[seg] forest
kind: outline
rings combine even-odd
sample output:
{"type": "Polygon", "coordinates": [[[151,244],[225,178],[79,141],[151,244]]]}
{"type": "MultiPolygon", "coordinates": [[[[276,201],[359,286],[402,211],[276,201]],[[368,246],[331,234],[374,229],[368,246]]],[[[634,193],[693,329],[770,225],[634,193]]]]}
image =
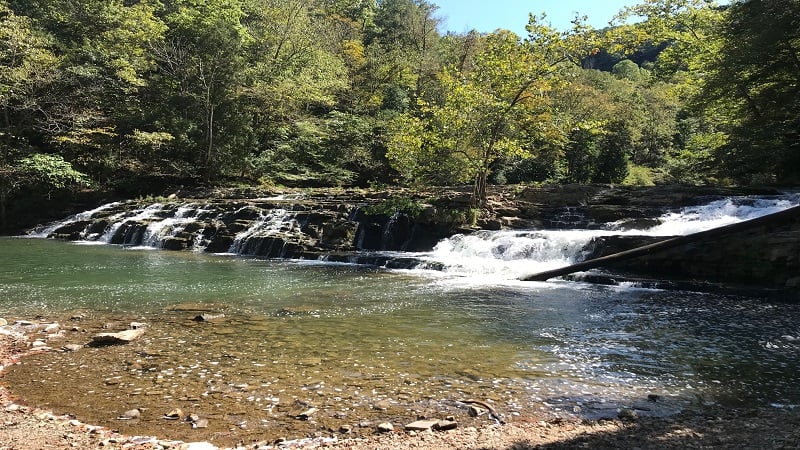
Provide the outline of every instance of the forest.
{"type": "Polygon", "coordinates": [[[473,185],[476,206],[485,199],[487,185],[517,183],[577,183],[759,185],[792,185],[800,182],[800,0],[740,0],[721,5],[705,0],[648,0],[619,12],[606,29],[593,29],[578,15],[566,32],[552,27],[544,14],[530,14],[526,37],[501,29],[488,33],[443,33],[435,2],[419,0],[0,0],[0,208],[5,222],[6,206],[23,199],[90,187],[134,196],[156,186],[236,185],[268,187],[473,185]]]}

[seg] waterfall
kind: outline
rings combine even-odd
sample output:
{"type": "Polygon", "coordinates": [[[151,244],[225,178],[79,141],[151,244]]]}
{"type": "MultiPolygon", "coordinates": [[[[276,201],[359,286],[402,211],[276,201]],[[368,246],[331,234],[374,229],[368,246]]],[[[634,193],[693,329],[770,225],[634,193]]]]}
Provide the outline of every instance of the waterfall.
{"type": "Polygon", "coordinates": [[[28,233],[28,237],[39,238],[47,238],[57,229],[71,223],[80,222],[88,220],[95,216],[96,214],[109,209],[117,207],[123,204],[122,202],[112,202],[100,206],[96,208],[75,214],[60,221],[55,222],[43,227],[38,227],[28,233]]]}
{"type": "Polygon", "coordinates": [[[648,236],[673,236],[693,233],[770,214],[800,204],[800,193],[771,197],[733,197],[665,213],[656,220],[657,225],[639,229],[615,230],[618,224],[610,223],[597,230],[576,229],[570,230],[517,230],[481,231],[467,235],[456,235],[439,242],[432,252],[426,253],[422,258],[428,266],[443,268],[445,272],[483,279],[488,278],[512,280],[524,275],[558,268],[583,260],[586,247],[595,237],[615,235],[648,236]]]}
{"type": "Polygon", "coordinates": [[[423,253],[389,251],[406,249],[414,236],[416,223],[406,215],[395,214],[383,225],[368,221],[359,222],[353,236],[328,224],[352,224],[359,216],[357,207],[341,217],[341,209],[327,215],[309,211],[305,205],[280,206],[283,199],[242,202],[164,203],[114,202],[83,212],[29,233],[31,237],[52,237],[137,247],[219,252],[270,257],[306,258],[309,249],[330,261],[349,261],[395,268],[414,267],[480,279],[512,280],[531,273],[553,269],[584,260],[593,238],[614,235],[647,236],[671,236],[688,234],[780,211],[800,203],[800,193],[765,197],[733,197],[666,212],[658,217],[646,219],[638,229],[630,229],[630,223],[592,223],[589,207],[565,209],[563,214],[554,214],[548,229],[522,230],[478,231],[467,235],[459,234],[440,241],[431,251],[423,253]],[[347,254],[347,242],[355,246],[356,254],[347,254]],[[338,255],[328,254],[331,248],[342,248],[338,255]],[[337,230],[347,239],[339,244],[337,230]],[[226,208],[237,204],[235,211],[226,208]]]}
{"type": "MultiPolygon", "coordinates": [[[[272,209],[274,210],[261,211],[260,216],[250,227],[238,233],[228,251],[228,253],[237,254],[255,254],[257,243],[257,238],[273,236],[283,233],[300,233],[300,224],[294,219],[294,215],[289,213],[286,209],[272,209]]],[[[265,250],[267,255],[273,254],[282,252],[274,252],[273,249],[260,249],[265,250]]]]}

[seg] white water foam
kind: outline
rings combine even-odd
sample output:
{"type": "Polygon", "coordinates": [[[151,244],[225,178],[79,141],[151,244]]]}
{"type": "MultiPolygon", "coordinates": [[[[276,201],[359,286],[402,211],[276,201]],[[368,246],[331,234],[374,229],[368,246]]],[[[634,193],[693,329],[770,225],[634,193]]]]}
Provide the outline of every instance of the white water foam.
{"type": "Polygon", "coordinates": [[[35,238],[46,238],[56,230],[66,224],[83,220],[87,220],[91,218],[99,212],[121,205],[123,202],[113,202],[111,203],[105,204],[93,209],[81,212],[73,215],[63,220],[51,224],[41,229],[35,229],[27,235],[30,237],[35,238]]]}
{"type": "Polygon", "coordinates": [[[237,234],[228,252],[234,254],[243,254],[247,253],[247,242],[251,237],[275,235],[281,232],[285,232],[299,229],[299,224],[287,210],[283,209],[275,209],[262,212],[261,217],[257,220],[247,229],[237,234]]]}
{"type": "Polygon", "coordinates": [[[606,230],[521,230],[482,231],[467,235],[456,235],[439,242],[432,252],[424,254],[423,258],[430,265],[442,265],[445,273],[470,278],[477,282],[497,282],[505,280],[515,280],[529,274],[554,269],[578,262],[584,258],[582,251],[593,238],[612,235],[667,236],[685,235],[774,213],[800,204],[800,194],[789,194],[770,198],[735,197],[714,201],[704,205],[688,207],[662,215],[658,220],[659,224],[649,228],[614,231],[610,230],[617,224],[609,224],[606,230]]]}

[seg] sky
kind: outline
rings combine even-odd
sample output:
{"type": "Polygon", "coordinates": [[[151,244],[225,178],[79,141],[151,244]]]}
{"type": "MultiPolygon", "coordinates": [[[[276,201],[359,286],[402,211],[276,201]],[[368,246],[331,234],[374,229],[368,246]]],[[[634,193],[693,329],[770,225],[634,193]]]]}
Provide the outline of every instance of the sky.
{"type": "Polygon", "coordinates": [[[532,12],[538,16],[544,11],[547,15],[547,20],[555,28],[561,30],[569,29],[576,12],[580,15],[588,16],[588,23],[596,28],[606,27],[615,14],[624,7],[642,3],[637,0],[428,0],[439,7],[437,15],[443,19],[442,31],[465,32],[474,28],[480,32],[490,32],[500,28],[508,29],[522,36],[526,36],[525,26],[528,21],[528,14],[532,12]]]}

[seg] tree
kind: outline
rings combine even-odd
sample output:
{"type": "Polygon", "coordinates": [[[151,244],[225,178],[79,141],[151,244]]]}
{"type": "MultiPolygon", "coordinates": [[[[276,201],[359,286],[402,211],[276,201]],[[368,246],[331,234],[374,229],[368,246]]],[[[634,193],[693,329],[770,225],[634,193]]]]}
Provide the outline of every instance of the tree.
{"type": "Polygon", "coordinates": [[[24,155],[22,149],[27,148],[28,142],[36,133],[36,123],[43,120],[41,113],[47,89],[57,76],[54,68],[58,63],[58,59],[52,50],[50,40],[43,34],[34,29],[31,19],[27,17],[18,15],[7,6],[6,2],[0,0],[0,112],[2,116],[0,122],[0,162],[12,161],[24,155]]]}
{"type": "Polygon", "coordinates": [[[722,173],[744,181],[755,176],[754,181],[796,183],[800,177],[800,87],[800,2],[793,0],[734,1],[719,27],[719,50],[705,60],[702,88],[694,99],[694,103],[726,138],[713,151],[722,173]]]}
{"type": "Polygon", "coordinates": [[[474,201],[479,207],[485,204],[487,181],[493,163],[501,157],[513,155],[528,156],[531,152],[522,141],[523,137],[530,139],[532,135],[548,133],[550,127],[549,94],[556,80],[556,68],[562,62],[575,60],[580,48],[577,40],[571,42],[571,35],[562,35],[532,15],[528,27],[529,37],[523,41],[511,31],[499,30],[484,37],[472,63],[447,68],[439,75],[442,97],[435,102],[422,102],[419,112],[406,114],[398,120],[388,156],[398,170],[407,177],[420,176],[420,172],[431,173],[430,169],[441,167],[447,170],[450,179],[459,180],[469,178],[474,180],[474,201]],[[466,71],[457,70],[468,67],[466,71]]]}
{"type": "Polygon", "coordinates": [[[7,202],[17,192],[26,187],[35,192],[40,192],[49,197],[53,191],[76,187],[89,185],[89,180],[86,175],[74,169],[71,164],[65,161],[61,156],[44,154],[33,154],[10,164],[0,164],[0,226],[5,227],[7,222],[6,213],[7,202]]]}

